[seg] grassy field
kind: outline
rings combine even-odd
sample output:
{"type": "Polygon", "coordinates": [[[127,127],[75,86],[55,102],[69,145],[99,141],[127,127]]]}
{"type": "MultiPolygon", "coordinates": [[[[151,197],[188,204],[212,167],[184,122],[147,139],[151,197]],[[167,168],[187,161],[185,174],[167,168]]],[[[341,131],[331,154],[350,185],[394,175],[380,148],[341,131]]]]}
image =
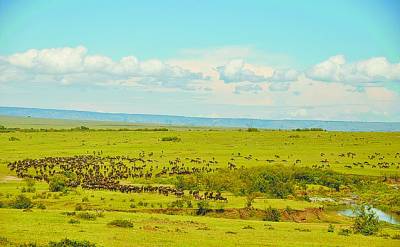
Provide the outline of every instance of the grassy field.
{"type": "MultiPolygon", "coordinates": [[[[352,220],[338,215],[328,203],[306,201],[295,194],[281,198],[261,193],[257,194],[252,204],[252,209],[245,209],[247,195],[222,190],[222,195],[227,198],[227,202],[210,201],[210,208],[215,210],[203,216],[196,216],[197,201],[193,198],[188,199],[194,207],[173,208],[172,204],[180,199],[173,195],[165,196],[155,193],[122,193],[117,191],[99,190],[71,189],[67,192],[49,192],[48,183],[36,181],[35,191],[22,193],[33,200],[35,207],[25,211],[3,206],[0,210],[0,245],[17,245],[32,242],[41,245],[64,238],[89,241],[101,246],[367,246],[399,246],[400,226],[385,224],[380,233],[373,236],[364,236],[360,234],[339,235],[340,229],[350,228],[352,220]],[[268,206],[283,211],[295,210],[296,214],[283,215],[281,222],[264,221],[259,216],[268,206]],[[64,212],[77,212],[77,204],[90,213],[103,212],[94,220],[79,219],[76,215],[68,216],[64,212]],[[131,220],[133,228],[118,228],[107,224],[116,219],[131,220]],[[328,232],[328,224],[334,224],[335,232],[328,232]],[[77,224],[68,223],[72,219],[80,220],[77,224]],[[217,213],[222,207],[225,213],[217,213]],[[43,210],[36,205],[44,205],[43,210]]],[[[0,124],[9,128],[68,129],[84,125],[92,129],[109,129],[113,130],[59,131],[0,131],[0,202],[7,204],[23,191],[27,181],[16,177],[16,173],[7,168],[7,164],[18,160],[80,155],[89,155],[101,152],[101,156],[125,156],[136,157],[142,153],[152,155],[145,169],[159,171],[178,157],[185,166],[201,168],[207,162],[211,169],[229,172],[228,166],[231,161],[240,169],[279,167],[308,167],[318,170],[332,170],[344,176],[355,175],[372,181],[380,186],[378,191],[369,190],[369,182],[357,189],[343,189],[337,191],[318,185],[309,184],[305,190],[310,195],[340,199],[357,196],[368,201],[378,198],[384,200],[398,196],[400,168],[400,133],[372,133],[309,131],[282,131],[262,130],[249,132],[245,129],[199,128],[165,126],[169,131],[143,131],[136,129],[161,127],[116,123],[0,117],[0,124]],[[205,161],[201,164],[188,162],[197,158],[205,161]],[[177,137],[177,141],[162,141],[166,137],[177,137]],[[131,129],[123,131],[115,130],[121,128],[131,129]]],[[[176,184],[176,176],[162,176],[149,179],[139,178],[128,178],[121,182],[130,184],[160,184],[172,186],[176,184]]],[[[385,204],[387,210],[400,206],[395,202],[385,204]]],[[[296,185],[296,191],[300,191],[300,185],[296,185]]]]}

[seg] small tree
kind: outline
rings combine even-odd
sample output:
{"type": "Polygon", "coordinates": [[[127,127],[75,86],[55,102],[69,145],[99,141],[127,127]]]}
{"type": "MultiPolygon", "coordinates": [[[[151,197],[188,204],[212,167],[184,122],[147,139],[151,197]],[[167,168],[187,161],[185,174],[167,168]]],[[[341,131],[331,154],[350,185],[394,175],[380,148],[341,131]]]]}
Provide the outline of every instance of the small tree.
{"type": "Polygon", "coordinates": [[[185,188],[185,184],[184,177],[182,175],[178,175],[176,178],[175,187],[180,190],[183,190],[185,188]]]}
{"type": "Polygon", "coordinates": [[[370,206],[361,205],[361,206],[356,207],[354,210],[355,217],[353,225],[353,229],[355,233],[360,233],[364,235],[372,235],[376,233],[380,230],[381,226],[378,217],[375,212],[374,212],[370,206]]]}
{"type": "Polygon", "coordinates": [[[257,194],[255,193],[251,193],[247,195],[246,198],[246,208],[252,208],[252,205],[254,201],[257,196],[257,194]]]}
{"type": "Polygon", "coordinates": [[[33,207],[33,203],[32,203],[31,199],[22,194],[16,196],[16,198],[12,201],[10,205],[12,208],[21,209],[26,209],[31,208],[33,207]]]}
{"type": "Polygon", "coordinates": [[[281,217],[281,214],[279,210],[275,208],[272,208],[271,206],[266,210],[265,211],[265,216],[264,220],[267,221],[272,221],[279,222],[281,217]]]}
{"type": "Polygon", "coordinates": [[[198,207],[196,214],[199,215],[205,215],[209,210],[210,212],[210,207],[208,201],[204,201],[206,200],[202,201],[201,201],[197,203],[198,207]]]}
{"type": "Polygon", "coordinates": [[[49,186],[49,190],[53,192],[60,192],[65,190],[66,188],[66,180],[67,180],[65,176],[61,175],[55,175],[50,179],[49,186]]]}

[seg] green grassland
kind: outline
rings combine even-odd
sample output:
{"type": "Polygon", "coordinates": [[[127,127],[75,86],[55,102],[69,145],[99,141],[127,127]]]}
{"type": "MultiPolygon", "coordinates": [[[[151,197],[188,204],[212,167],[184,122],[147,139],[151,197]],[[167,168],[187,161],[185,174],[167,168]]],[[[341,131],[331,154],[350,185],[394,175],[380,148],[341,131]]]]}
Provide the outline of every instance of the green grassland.
{"type": "MultiPolygon", "coordinates": [[[[338,235],[340,230],[351,226],[351,219],[338,215],[334,209],[340,205],[306,200],[296,194],[306,191],[310,196],[329,197],[339,200],[351,197],[370,202],[388,211],[395,211],[400,207],[394,199],[399,195],[400,157],[400,133],[333,132],[329,131],[287,131],[234,129],[144,125],[91,121],[56,120],[12,117],[0,117],[0,126],[25,129],[0,132],[0,202],[7,204],[23,191],[27,181],[16,177],[16,173],[8,168],[6,164],[19,160],[52,157],[83,155],[122,156],[136,157],[141,153],[152,154],[151,161],[145,169],[153,168],[158,171],[172,160],[180,159],[187,166],[200,168],[207,162],[215,175],[233,172],[228,167],[229,162],[234,162],[237,169],[261,169],[271,167],[294,169],[298,167],[309,167],[319,171],[331,170],[343,176],[356,176],[368,181],[363,186],[343,188],[338,191],[322,185],[308,184],[304,190],[297,185],[295,194],[279,198],[266,193],[258,193],[253,202],[251,209],[246,209],[247,194],[226,190],[221,192],[228,202],[210,201],[210,212],[203,216],[196,216],[197,201],[193,198],[186,198],[193,206],[173,207],[174,203],[181,199],[174,195],[165,196],[155,193],[126,193],[104,190],[86,190],[79,187],[71,189],[67,192],[50,192],[47,182],[35,182],[35,191],[22,193],[34,201],[35,207],[29,210],[13,209],[6,206],[0,209],[0,245],[12,246],[27,243],[44,244],[64,238],[89,241],[101,246],[368,246],[399,246],[400,226],[385,224],[379,234],[372,236],[364,236],[360,234],[338,235]],[[297,213],[284,215],[280,222],[263,221],[262,212],[270,206],[283,212],[293,210],[297,213]],[[95,213],[104,212],[94,220],[79,219],[79,224],[68,223],[77,216],[67,216],[65,212],[80,212],[79,210],[95,213]],[[107,224],[116,219],[131,220],[133,228],[118,228],[107,224]],[[166,127],[169,131],[152,131],[143,129],[166,127]],[[66,130],[84,125],[91,130],[66,130]],[[327,232],[329,223],[335,226],[335,232],[327,232]],[[163,137],[177,137],[175,141],[163,141],[163,137]],[[201,164],[189,162],[197,158],[205,161],[201,164]],[[38,129],[58,129],[59,131],[38,131],[38,129]],[[36,205],[45,205],[43,210],[36,205]]],[[[120,182],[129,184],[161,184],[171,186],[177,185],[177,175],[148,178],[129,178],[120,182]]]]}

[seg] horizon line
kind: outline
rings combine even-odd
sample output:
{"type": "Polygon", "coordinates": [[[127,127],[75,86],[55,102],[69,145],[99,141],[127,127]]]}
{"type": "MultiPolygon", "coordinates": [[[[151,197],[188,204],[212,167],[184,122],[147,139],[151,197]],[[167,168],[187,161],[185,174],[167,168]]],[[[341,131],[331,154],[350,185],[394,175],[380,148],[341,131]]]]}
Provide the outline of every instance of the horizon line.
{"type": "MultiPolygon", "coordinates": [[[[310,119],[269,119],[257,118],[235,117],[225,117],[193,116],[177,115],[161,114],[139,113],[113,112],[107,112],[91,110],[68,109],[46,108],[35,107],[5,106],[0,106],[0,108],[9,108],[30,109],[41,110],[64,111],[81,112],[92,113],[103,114],[122,115],[120,114],[127,115],[140,115],[153,116],[176,117],[188,118],[205,119],[227,119],[246,120],[269,121],[305,121],[328,122],[337,122],[360,123],[386,123],[390,124],[392,123],[397,124],[395,123],[400,123],[400,121],[368,121],[346,120],[332,120],[310,119]]],[[[106,121],[104,120],[98,120],[101,121],[106,121]]]]}

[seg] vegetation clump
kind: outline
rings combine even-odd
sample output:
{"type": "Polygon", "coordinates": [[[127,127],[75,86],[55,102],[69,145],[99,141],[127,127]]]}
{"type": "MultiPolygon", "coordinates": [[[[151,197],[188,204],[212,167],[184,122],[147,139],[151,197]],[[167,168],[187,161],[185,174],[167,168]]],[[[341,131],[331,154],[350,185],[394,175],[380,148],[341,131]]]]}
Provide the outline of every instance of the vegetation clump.
{"type": "Polygon", "coordinates": [[[50,179],[49,186],[49,190],[52,192],[62,192],[66,190],[67,186],[67,178],[63,175],[59,174],[54,176],[50,179]]]}
{"type": "Polygon", "coordinates": [[[346,228],[342,229],[338,232],[338,235],[347,236],[349,236],[351,234],[351,230],[346,228]]]}
{"type": "Polygon", "coordinates": [[[92,221],[96,220],[97,216],[98,215],[88,212],[82,212],[75,215],[77,216],[77,217],[81,219],[88,220],[92,220],[92,221]]]}
{"type": "Polygon", "coordinates": [[[297,128],[292,131],[327,131],[322,128],[297,128]]]}
{"type": "Polygon", "coordinates": [[[29,209],[33,207],[33,204],[30,198],[27,197],[23,194],[21,194],[17,196],[16,197],[10,204],[10,207],[18,209],[29,209]]]}
{"type": "Polygon", "coordinates": [[[35,180],[31,178],[28,178],[26,181],[26,187],[22,187],[21,192],[23,193],[27,192],[30,193],[34,193],[36,190],[34,186],[35,186],[35,180]]]}
{"type": "Polygon", "coordinates": [[[170,136],[168,137],[163,137],[162,136],[161,141],[167,141],[176,142],[180,142],[181,140],[182,139],[176,136],[170,136]]]}
{"type": "Polygon", "coordinates": [[[381,226],[378,217],[371,207],[363,205],[357,206],[354,210],[355,217],[353,225],[353,229],[355,233],[359,233],[367,236],[375,234],[380,230],[381,226]]]}
{"type": "Polygon", "coordinates": [[[248,128],[247,131],[250,132],[258,132],[260,131],[256,128],[248,128]]]}
{"type": "Polygon", "coordinates": [[[201,201],[197,203],[198,208],[197,209],[196,214],[199,215],[204,215],[208,212],[210,211],[210,207],[209,202],[204,200],[205,201],[201,201]]]}
{"type": "Polygon", "coordinates": [[[92,243],[88,241],[71,240],[67,238],[65,238],[58,242],[52,242],[54,241],[49,242],[49,247],[96,247],[96,244],[92,243]]]}
{"type": "Polygon", "coordinates": [[[281,217],[281,214],[279,210],[270,206],[269,208],[265,210],[265,215],[264,220],[266,221],[270,221],[279,222],[281,217]]]}
{"type": "Polygon", "coordinates": [[[71,219],[67,222],[70,224],[78,224],[81,222],[79,220],[75,219],[71,219]]]}
{"type": "Polygon", "coordinates": [[[131,221],[127,220],[114,220],[110,222],[109,221],[108,225],[113,226],[125,228],[131,228],[133,227],[133,223],[131,221]]]}

